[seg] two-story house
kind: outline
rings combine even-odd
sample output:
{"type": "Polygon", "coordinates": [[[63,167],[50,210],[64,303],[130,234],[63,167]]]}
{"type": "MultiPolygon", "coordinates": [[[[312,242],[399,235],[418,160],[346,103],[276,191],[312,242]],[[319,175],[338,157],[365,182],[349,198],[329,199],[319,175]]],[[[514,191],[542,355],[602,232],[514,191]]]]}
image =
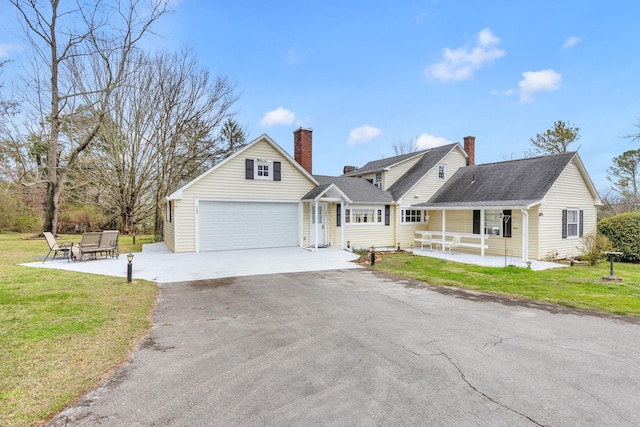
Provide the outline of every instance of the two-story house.
{"type": "Polygon", "coordinates": [[[582,233],[595,230],[597,194],[576,153],[474,166],[475,137],[464,137],[464,147],[456,143],[408,154],[372,161],[359,168],[345,167],[342,177],[312,175],[312,130],[300,128],[294,132],[294,159],[264,134],[230,157],[167,197],[164,241],[176,252],[298,246],[316,249],[327,245],[345,248],[393,247],[412,248],[420,232],[428,232],[443,244],[455,234],[462,240],[458,250],[486,254],[509,253],[524,259],[543,259],[552,251],[561,256],[577,255],[582,233]]]}

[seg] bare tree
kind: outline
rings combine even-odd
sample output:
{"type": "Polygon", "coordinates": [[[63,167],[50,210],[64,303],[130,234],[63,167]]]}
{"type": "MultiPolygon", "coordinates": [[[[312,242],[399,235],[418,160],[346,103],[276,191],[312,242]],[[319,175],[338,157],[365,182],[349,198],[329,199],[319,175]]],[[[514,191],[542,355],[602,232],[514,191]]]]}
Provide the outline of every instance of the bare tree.
{"type": "Polygon", "coordinates": [[[63,3],[66,7],[62,7],[59,0],[9,0],[16,9],[32,54],[32,69],[26,74],[24,94],[31,108],[23,113],[30,116],[29,121],[38,127],[38,131],[32,133],[40,136],[46,147],[46,157],[43,178],[46,184],[45,217],[44,231],[56,232],[60,199],[68,174],[84,153],[92,146],[104,123],[109,110],[111,97],[126,76],[128,62],[138,43],[151,27],[166,11],[168,0],[129,0],[115,1],[97,0],[91,3],[82,3],[78,0],[63,3]],[[72,129],[83,129],[81,133],[73,133],[72,129]],[[74,123],[78,117],[82,125],[74,123]]]}
{"type": "Polygon", "coordinates": [[[398,139],[392,143],[391,147],[394,156],[412,153],[418,151],[417,142],[416,144],[417,139],[413,141],[398,139]]]}
{"type": "Polygon", "coordinates": [[[168,194],[195,177],[232,151],[243,146],[245,142],[243,130],[230,119],[230,110],[237,98],[233,93],[233,87],[225,77],[212,79],[207,71],[199,67],[187,49],[178,53],[138,54],[133,56],[124,81],[114,92],[111,98],[111,113],[100,131],[99,140],[82,169],[86,173],[85,181],[110,182],[100,192],[100,202],[109,207],[112,218],[117,218],[125,231],[134,231],[136,224],[153,218],[157,234],[161,225],[160,201],[168,194]]]}
{"type": "Polygon", "coordinates": [[[543,133],[537,134],[535,138],[530,138],[530,143],[532,147],[531,151],[526,155],[533,156],[566,153],[570,145],[580,138],[579,132],[580,128],[574,126],[569,122],[559,120],[554,123],[553,128],[547,130],[543,133]]]}

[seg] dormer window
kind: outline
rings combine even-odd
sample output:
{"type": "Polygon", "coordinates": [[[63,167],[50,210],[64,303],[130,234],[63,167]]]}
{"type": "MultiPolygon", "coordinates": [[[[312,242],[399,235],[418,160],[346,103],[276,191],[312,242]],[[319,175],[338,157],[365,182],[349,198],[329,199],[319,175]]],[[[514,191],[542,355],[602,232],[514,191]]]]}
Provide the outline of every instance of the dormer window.
{"type": "Polygon", "coordinates": [[[375,186],[381,189],[382,187],[382,172],[376,172],[375,174],[375,178],[373,183],[374,185],[375,186]]]}
{"type": "Polygon", "coordinates": [[[446,165],[442,164],[438,166],[438,179],[443,180],[447,179],[446,178],[446,165]]]}

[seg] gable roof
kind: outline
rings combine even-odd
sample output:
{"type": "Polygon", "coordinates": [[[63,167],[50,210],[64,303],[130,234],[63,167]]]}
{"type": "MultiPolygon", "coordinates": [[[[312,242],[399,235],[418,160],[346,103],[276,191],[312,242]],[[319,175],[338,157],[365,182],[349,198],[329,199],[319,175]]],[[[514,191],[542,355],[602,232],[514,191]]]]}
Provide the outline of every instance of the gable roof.
{"type": "Polygon", "coordinates": [[[362,167],[354,170],[343,175],[345,176],[358,176],[363,174],[370,173],[383,170],[410,159],[419,156],[430,150],[424,150],[381,159],[368,162],[362,167]]]}
{"type": "Polygon", "coordinates": [[[350,177],[344,176],[337,177],[318,175],[313,175],[319,185],[304,196],[303,200],[315,199],[319,195],[323,193],[333,184],[348,197],[351,203],[367,202],[368,203],[391,203],[394,201],[390,191],[382,191],[367,180],[363,178],[350,177]]]}
{"type": "Polygon", "coordinates": [[[231,161],[253,146],[263,141],[269,144],[287,160],[299,171],[313,183],[318,184],[312,175],[308,172],[272,139],[266,134],[261,135],[239,150],[215,165],[211,168],[200,175],[174,192],[165,198],[168,200],[182,199],[182,194],[184,190],[190,187],[212,173],[223,165],[231,161]]]}
{"type": "Polygon", "coordinates": [[[478,165],[461,168],[436,192],[428,202],[415,205],[429,207],[449,207],[456,206],[460,207],[485,206],[529,206],[539,203],[545,196],[569,163],[575,158],[578,162],[578,166],[588,186],[597,199],[597,195],[575,151],[561,154],[478,165]]]}
{"type": "Polygon", "coordinates": [[[421,152],[425,154],[404,174],[392,185],[388,189],[395,200],[399,200],[421,179],[433,168],[437,166],[448,153],[457,148],[466,156],[467,155],[457,142],[446,145],[437,147],[421,152]]]}

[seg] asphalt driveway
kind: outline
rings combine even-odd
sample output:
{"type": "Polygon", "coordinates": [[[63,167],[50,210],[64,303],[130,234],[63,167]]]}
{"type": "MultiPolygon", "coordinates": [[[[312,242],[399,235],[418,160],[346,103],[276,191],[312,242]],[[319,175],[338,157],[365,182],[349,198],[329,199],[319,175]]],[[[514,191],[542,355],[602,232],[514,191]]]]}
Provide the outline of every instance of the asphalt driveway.
{"type": "Polygon", "coordinates": [[[132,360],[107,382],[53,420],[51,426],[181,426],[320,425],[351,426],[396,425],[515,426],[640,425],[640,324],[610,316],[601,317],[554,308],[503,301],[468,292],[430,289],[410,280],[398,280],[364,269],[241,277],[160,285],[160,299],[152,331],[132,360]]]}

